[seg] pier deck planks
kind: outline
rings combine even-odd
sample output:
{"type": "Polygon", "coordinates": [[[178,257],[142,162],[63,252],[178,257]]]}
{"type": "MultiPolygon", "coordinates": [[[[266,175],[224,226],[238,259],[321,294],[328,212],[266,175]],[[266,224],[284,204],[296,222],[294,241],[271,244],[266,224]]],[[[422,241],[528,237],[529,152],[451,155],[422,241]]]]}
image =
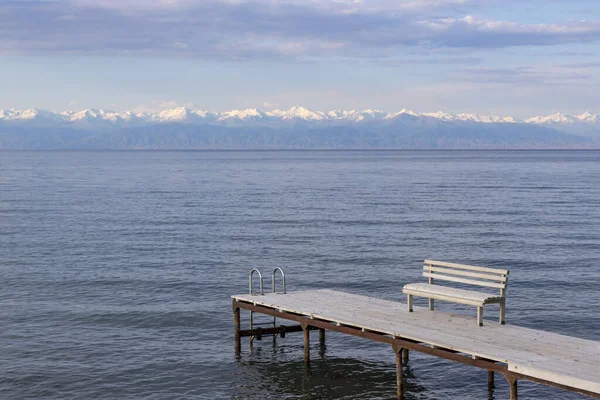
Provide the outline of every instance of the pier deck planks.
{"type": "Polygon", "coordinates": [[[395,336],[507,364],[509,371],[600,394],[600,342],[591,341],[512,325],[503,325],[487,320],[484,326],[478,327],[473,322],[473,317],[451,314],[415,307],[413,314],[407,311],[406,304],[359,295],[325,289],[275,294],[255,295],[245,294],[231,296],[236,300],[303,315],[308,317],[395,336]]]}

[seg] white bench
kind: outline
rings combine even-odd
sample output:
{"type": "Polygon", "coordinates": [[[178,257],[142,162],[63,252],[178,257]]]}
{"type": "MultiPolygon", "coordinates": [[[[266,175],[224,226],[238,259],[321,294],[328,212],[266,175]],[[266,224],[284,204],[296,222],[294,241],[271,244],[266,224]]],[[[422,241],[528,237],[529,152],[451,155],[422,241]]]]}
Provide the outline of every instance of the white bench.
{"type": "Polygon", "coordinates": [[[506,292],[509,270],[496,269],[438,261],[424,260],[423,276],[428,278],[428,283],[413,283],[403,286],[403,293],[408,295],[408,312],[413,312],[413,296],[425,297],[429,298],[429,310],[434,310],[434,299],[475,306],[477,307],[477,322],[478,326],[483,326],[483,307],[487,304],[497,303],[500,307],[500,313],[499,320],[500,324],[505,324],[506,302],[506,292]],[[475,291],[454,288],[446,286],[435,285],[433,280],[442,280],[466,284],[500,289],[500,294],[496,295],[475,291]]]}

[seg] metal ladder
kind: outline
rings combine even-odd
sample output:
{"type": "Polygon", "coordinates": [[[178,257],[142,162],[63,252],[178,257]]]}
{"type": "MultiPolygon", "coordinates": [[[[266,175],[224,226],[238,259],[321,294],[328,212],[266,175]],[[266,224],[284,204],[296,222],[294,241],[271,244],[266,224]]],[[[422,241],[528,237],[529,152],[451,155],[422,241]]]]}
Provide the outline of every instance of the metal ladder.
{"type": "MultiPolygon", "coordinates": [[[[263,278],[261,272],[257,268],[253,268],[250,272],[249,277],[249,294],[254,296],[253,289],[253,276],[255,272],[258,274],[259,279],[259,283],[260,293],[255,294],[258,295],[264,295],[264,285],[263,278]]],[[[279,266],[273,270],[272,275],[272,293],[278,293],[276,290],[276,281],[275,279],[277,271],[279,271],[281,275],[282,279],[282,286],[283,290],[280,294],[286,294],[286,280],[284,271],[279,266]]],[[[254,313],[253,311],[250,311],[250,330],[252,330],[254,325],[253,317],[254,313]]],[[[276,317],[273,317],[273,322],[272,322],[274,329],[276,326],[276,317]]],[[[260,341],[260,337],[256,339],[260,341]]]]}

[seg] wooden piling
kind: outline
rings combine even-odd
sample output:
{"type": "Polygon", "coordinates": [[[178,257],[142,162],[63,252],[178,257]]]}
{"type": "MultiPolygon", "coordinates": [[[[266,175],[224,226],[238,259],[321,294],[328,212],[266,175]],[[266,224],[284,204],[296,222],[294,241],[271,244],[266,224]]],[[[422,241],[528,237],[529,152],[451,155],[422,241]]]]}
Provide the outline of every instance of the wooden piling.
{"type": "Polygon", "coordinates": [[[492,390],[493,389],[495,388],[495,379],[494,372],[492,371],[487,371],[488,373],[488,389],[492,390]]]}
{"type": "Polygon", "coordinates": [[[319,328],[319,340],[320,346],[324,346],[325,344],[325,329],[321,328],[319,328]]]}
{"type": "Polygon", "coordinates": [[[234,317],[234,325],[235,347],[235,355],[239,355],[241,351],[241,345],[240,324],[240,308],[234,306],[234,311],[233,309],[234,317]]]}
{"type": "Polygon", "coordinates": [[[505,375],[506,379],[509,384],[510,390],[510,400],[518,400],[518,392],[517,379],[513,376],[509,375],[505,375]]]}
{"type": "Polygon", "coordinates": [[[304,338],[304,360],[305,366],[309,366],[310,364],[310,330],[308,326],[304,326],[303,328],[304,338]]]}
{"type": "Polygon", "coordinates": [[[397,385],[397,395],[399,400],[403,400],[404,399],[403,392],[404,394],[403,385],[403,349],[399,349],[399,351],[396,351],[396,363],[397,385]]]}

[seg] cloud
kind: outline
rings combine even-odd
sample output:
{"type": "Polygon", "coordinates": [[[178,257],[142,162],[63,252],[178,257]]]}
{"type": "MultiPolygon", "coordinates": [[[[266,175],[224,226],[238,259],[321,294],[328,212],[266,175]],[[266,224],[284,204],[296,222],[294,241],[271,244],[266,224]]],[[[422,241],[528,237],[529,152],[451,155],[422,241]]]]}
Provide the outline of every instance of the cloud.
{"type": "Polygon", "coordinates": [[[477,18],[470,15],[459,19],[453,18],[420,21],[419,24],[429,29],[433,40],[440,45],[456,47],[495,48],[521,46],[544,45],[555,45],[569,43],[582,43],[600,40],[600,20],[585,20],[560,24],[525,24],[506,21],[499,21],[477,18]]]}
{"type": "Polygon", "coordinates": [[[576,72],[566,72],[550,69],[537,68],[527,66],[521,67],[499,68],[467,68],[458,71],[459,75],[455,79],[462,81],[478,83],[493,83],[510,84],[529,85],[552,84],[588,84],[593,78],[592,74],[576,72]]]}
{"type": "Polygon", "coordinates": [[[460,56],[455,57],[450,57],[428,58],[420,57],[396,59],[385,59],[382,63],[387,66],[392,67],[415,64],[416,65],[458,65],[456,64],[475,65],[480,64],[484,61],[483,58],[478,57],[460,56]]]}
{"type": "Polygon", "coordinates": [[[589,68],[600,68],[600,62],[576,62],[578,63],[559,64],[558,66],[562,68],[572,68],[576,69],[589,68]]]}
{"type": "Polygon", "coordinates": [[[409,49],[432,50],[444,48],[491,49],[496,48],[593,42],[600,40],[600,20],[586,20],[557,24],[528,24],[487,19],[463,14],[487,3],[466,0],[184,0],[67,0],[59,1],[1,2],[0,23],[0,54],[91,54],[114,55],[125,54],[235,61],[257,60],[304,61],[327,58],[364,59],[388,59],[391,64],[409,49]]]}
{"type": "Polygon", "coordinates": [[[557,52],[553,54],[549,54],[551,55],[567,57],[586,57],[597,56],[598,54],[599,53],[591,52],[582,52],[568,51],[564,51],[562,52],[557,52]]]}
{"type": "Polygon", "coordinates": [[[82,7],[105,8],[127,13],[131,11],[178,10],[188,10],[196,8],[203,3],[210,3],[219,4],[223,7],[232,6],[260,8],[273,10],[294,7],[308,7],[322,12],[324,11],[341,14],[366,13],[377,13],[395,11],[402,11],[406,12],[447,8],[454,8],[478,3],[474,0],[71,0],[72,4],[82,7]]]}

